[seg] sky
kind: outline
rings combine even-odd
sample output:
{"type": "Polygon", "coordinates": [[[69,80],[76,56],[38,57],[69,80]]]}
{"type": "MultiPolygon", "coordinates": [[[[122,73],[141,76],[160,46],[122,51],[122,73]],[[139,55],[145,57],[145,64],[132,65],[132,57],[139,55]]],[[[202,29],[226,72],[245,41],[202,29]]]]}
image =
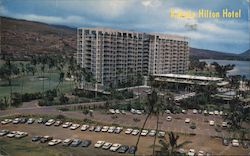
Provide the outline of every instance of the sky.
{"type": "Polygon", "coordinates": [[[0,0],[0,15],[15,18],[42,22],[59,25],[64,25],[76,28],[77,27],[108,27],[118,29],[122,29],[143,32],[157,32],[171,34],[175,34],[188,37],[191,48],[192,47],[234,53],[241,53],[250,48],[250,35],[249,8],[250,0],[0,0]],[[196,11],[200,9],[208,9],[216,11],[220,11],[226,8],[230,10],[236,10],[241,9],[242,13],[242,18],[229,18],[225,19],[221,18],[217,19],[206,19],[196,18],[190,19],[178,18],[172,18],[168,15],[171,8],[175,9],[196,11]]]}

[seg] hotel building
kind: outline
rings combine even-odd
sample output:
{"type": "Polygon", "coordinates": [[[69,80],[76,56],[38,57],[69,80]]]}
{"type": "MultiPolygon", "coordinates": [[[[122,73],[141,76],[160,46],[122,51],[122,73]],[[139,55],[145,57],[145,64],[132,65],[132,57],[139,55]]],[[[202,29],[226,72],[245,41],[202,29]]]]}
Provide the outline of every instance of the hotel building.
{"type": "Polygon", "coordinates": [[[83,80],[80,85],[80,88],[94,89],[102,91],[109,88],[110,86],[115,87],[125,83],[137,81],[145,76],[156,74],[167,74],[171,73],[176,74],[182,74],[186,72],[188,68],[189,54],[189,50],[187,38],[178,36],[164,34],[136,32],[131,31],[108,29],[110,28],[77,28],[77,63],[93,75],[96,83],[88,83],[83,80]]]}

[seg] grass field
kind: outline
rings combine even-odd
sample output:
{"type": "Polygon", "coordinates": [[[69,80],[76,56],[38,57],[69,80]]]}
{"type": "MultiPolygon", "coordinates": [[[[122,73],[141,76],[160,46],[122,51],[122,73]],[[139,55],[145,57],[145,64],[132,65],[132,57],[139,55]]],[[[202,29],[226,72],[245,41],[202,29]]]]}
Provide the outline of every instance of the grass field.
{"type": "MultiPolygon", "coordinates": [[[[43,74],[40,71],[40,67],[38,66],[36,70],[38,70],[37,71],[34,76],[30,74],[28,76],[27,74],[24,76],[19,75],[17,78],[12,79],[12,88],[13,92],[23,93],[42,92],[43,90],[43,81],[37,78],[43,74]]],[[[59,73],[60,72],[55,69],[54,69],[49,72],[47,70],[44,74],[44,78],[45,76],[46,78],[44,81],[44,91],[55,88],[58,85],[59,73]]],[[[8,86],[8,82],[5,80],[0,80],[0,98],[4,97],[5,96],[9,96],[10,94],[10,86],[8,86]]],[[[74,86],[73,82],[65,81],[61,84],[60,83],[59,89],[63,92],[67,92],[71,90],[74,86]]],[[[15,63],[19,68],[21,63],[20,61],[16,61],[15,63]]],[[[0,65],[4,63],[3,62],[1,59],[0,64],[0,65]]],[[[26,64],[28,62],[22,62],[22,63],[26,64]]],[[[66,73],[66,69],[64,72],[66,73]]]]}

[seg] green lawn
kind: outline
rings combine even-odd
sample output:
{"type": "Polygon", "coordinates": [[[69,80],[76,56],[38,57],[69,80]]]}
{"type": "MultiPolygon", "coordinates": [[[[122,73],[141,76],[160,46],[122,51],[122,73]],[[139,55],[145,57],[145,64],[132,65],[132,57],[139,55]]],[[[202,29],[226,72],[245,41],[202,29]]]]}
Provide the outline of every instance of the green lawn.
{"type": "MultiPolygon", "coordinates": [[[[38,73],[37,75],[33,76],[32,75],[20,77],[15,79],[14,78],[12,84],[12,88],[13,92],[26,93],[38,92],[42,92],[43,90],[43,81],[38,79],[38,75],[39,77],[38,73]]],[[[45,73],[45,77],[49,78],[45,80],[44,81],[44,90],[47,90],[55,88],[58,84],[59,73],[45,73]]],[[[10,86],[8,86],[8,82],[6,81],[0,81],[0,98],[4,97],[5,96],[9,96],[10,92],[10,86]]],[[[71,90],[74,86],[73,82],[65,81],[64,82],[60,84],[59,89],[63,92],[67,92],[71,90]]]]}

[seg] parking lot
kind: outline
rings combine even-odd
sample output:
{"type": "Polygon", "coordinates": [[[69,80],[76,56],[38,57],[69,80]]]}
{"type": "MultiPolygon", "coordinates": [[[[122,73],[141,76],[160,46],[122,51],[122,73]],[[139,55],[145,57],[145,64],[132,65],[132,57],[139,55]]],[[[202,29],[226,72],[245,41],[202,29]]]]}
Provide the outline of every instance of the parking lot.
{"type": "MultiPolygon", "coordinates": [[[[136,136],[130,135],[125,134],[126,127],[118,134],[103,132],[95,132],[87,130],[85,131],[81,131],[79,126],[76,130],[71,130],[68,128],[62,128],[62,125],[57,127],[53,125],[49,126],[45,126],[44,124],[39,124],[35,122],[32,124],[14,124],[10,123],[5,125],[1,125],[1,129],[7,129],[12,131],[16,130],[21,131],[28,132],[29,136],[23,139],[27,139],[31,144],[31,137],[37,135],[43,136],[47,135],[52,136],[55,138],[63,140],[68,138],[73,139],[81,139],[79,140],[87,139],[92,141],[92,144],[87,148],[82,149],[85,151],[90,151],[98,153],[104,150],[94,148],[94,144],[99,140],[101,140],[112,143],[117,143],[130,146],[135,145],[137,138],[136,136]]],[[[187,141],[192,141],[192,143],[184,147],[187,150],[193,147],[197,151],[201,150],[212,153],[216,154],[220,154],[227,155],[225,154],[236,155],[246,155],[250,152],[249,149],[245,149],[241,147],[223,146],[221,142],[221,139],[217,138],[212,138],[206,135],[199,135],[199,134],[195,136],[183,135],[180,134],[180,138],[179,142],[187,141]]],[[[137,154],[143,154],[152,153],[153,137],[146,136],[141,138],[137,154]]],[[[104,153],[108,152],[107,155],[115,153],[106,151],[104,153]]],[[[14,138],[8,138],[4,137],[5,141],[7,139],[16,139],[14,138]]],[[[38,143],[35,143],[39,146],[45,146],[38,143]]],[[[68,148],[61,146],[59,143],[60,148],[68,148]]],[[[76,147],[81,149],[82,147],[76,147]]],[[[3,139],[1,136],[0,140],[3,139]]],[[[158,145],[158,140],[157,143],[158,145]]]]}

